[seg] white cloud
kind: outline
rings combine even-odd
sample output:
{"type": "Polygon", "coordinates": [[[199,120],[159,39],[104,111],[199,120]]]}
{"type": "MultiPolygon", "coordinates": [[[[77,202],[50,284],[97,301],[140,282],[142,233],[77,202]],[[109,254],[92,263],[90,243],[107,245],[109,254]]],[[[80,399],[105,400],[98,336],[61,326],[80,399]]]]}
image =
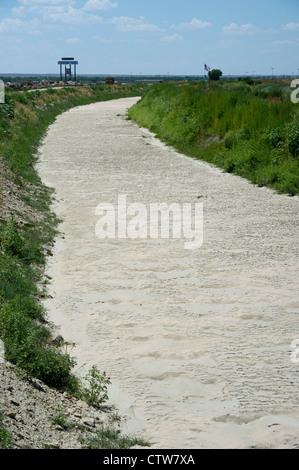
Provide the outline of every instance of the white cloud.
{"type": "Polygon", "coordinates": [[[296,23],[292,22],[282,26],[282,29],[285,30],[298,30],[299,28],[299,23],[296,23]]]}
{"type": "Polygon", "coordinates": [[[244,34],[253,34],[258,32],[258,28],[251,24],[246,24],[239,26],[235,23],[232,23],[228,26],[224,26],[222,29],[223,33],[226,34],[237,34],[241,35],[244,34]]]}
{"type": "Polygon", "coordinates": [[[113,0],[85,0],[85,5],[80,8],[74,8],[75,0],[17,0],[21,6],[16,9],[15,14],[20,17],[20,14],[24,14],[24,11],[34,13],[37,18],[40,18],[45,25],[53,24],[58,25],[98,25],[100,24],[113,25],[118,32],[153,32],[162,31],[159,27],[148,22],[145,17],[136,18],[123,16],[111,18],[104,18],[98,15],[97,12],[118,7],[118,3],[113,0]]]}
{"type": "Polygon", "coordinates": [[[231,50],[234,49],[238,49],[240,48],[242,43],[239,38],[229,39],[228,37],[227,39],[216,41],[217,42],[211,44],[207,44],[203,49],[209,51],[213,50],[218,51],[222,49],[223,50],[227,49],[231,50]]]}
{"type": "Polygon", "coordinates": [[[39,29],[41,25],[38,20],[35,19],[30,21],[23,21],[17,18],[18,19],[4,18],[0,23],[0,34],[9,33],[23,33],[25,32],[29,34],[40,34],[40,33],[39,29]]]}
{"type": "Polygon", "coordinates": [[[132,32],[137,31],[142,32],[150,32],[161,31],[159,27],[153,24],[147,23],[145,17],[136,18],[128,17],[116,17],[106,21],[106,23],[110,24],[114,24],[119,32],[132,32]]]}
{"type": "Polygon", "coordinates": [[[277,41],[271,43],[270,45],[273,46],[285,46],[296,45],[298,44],[298,40],[296,41],[294,41],[286,39],[285,40],[277,41]]]}
{"type": "Polygon", "coordinates": [[[162,37],[162,40],[166,42],[170,42],[179,41],[183,40],[183,37],[182,36],[178,34],[173,34],[175,35],[171,35],[162,37]]]}
{"type": "Polygon", "coordinates": [[[70,6],[66,8],[64,7],[44,7],[41,13],[43,14],[44,21],[54,23],[61,24],[86,25],[95,24],[99,24],[103,23],[103,18],[97,15],[87,13],[82,10],[74,8],[70,6]]]}
{"type": "Polygon", "coordinates": [[[118,3],[116,2],[113,3],[109,0],[88,0],[84,7],[83,6],[83,10],[88,11],[100,11],[112,9],[118,7],[118,3]]]}
{"type": "Polygon", "coordinates": [[[107,44],[111,44],[124,43],[126,42],[122,39],[113,39],[103,38],[103,37],[96,35],[98,36],[94,36],[94,39],[99,41],[100,43],[107,44]]]}
{"type": "Polygon", "coordinates": [[[75,8],[73,4],[77,3],[73,0],[18,0],[21,5],[18,11],[16,8],[16,12],[24,12],[25,7],[28,12],[41,16],[44,23],[51,23],[75,25],[84,25],[99,24],[103,23],[103,18],[95,13],[96,14],[91,13],[94,12],[118,7],[118,2],[112,2],[109,0],[88,0],[82,8],[75,8]]]}
{"type": "Polygon", "coordinates": [[[65,6],[72,5],[75,3],[74,0],[18,0],[18,2],[22,5],[30,6],[39,5],[53,6],[57,5],[61,5],[65,6]]]}
{"type": "Polygon", "coordinates": [[[210,22],[206,21],[198,20],[197,18],[193,18],[189,23],[182,23],[177,25],[173,25],[170,27],[171,29],[184,30],[199,29],[203,29],[209,27],[213,26],[212,25],[210,22]]]}
{"type": "Polygon", "coordinates": [[[20,19],[16,19],[4,18],[0,23],[0,33],[3,33],[10,32],[19,28],[23,25],[23,23],[20,19]]]}
{"type": "Polygon", "coordinates": [[[16,16],[22,17],[26,15],[25,14],[26,11],[24,6],[20,6],[18,7],[14,7],[12,10],[13,14],[16,16]]]}
{"type": "Polygon", "coordinates": [[[75,37],[76,38],[68,38],[66,41],[67,44],[77,44],[81,43],[81,40],[80,39],[75,37]]]}

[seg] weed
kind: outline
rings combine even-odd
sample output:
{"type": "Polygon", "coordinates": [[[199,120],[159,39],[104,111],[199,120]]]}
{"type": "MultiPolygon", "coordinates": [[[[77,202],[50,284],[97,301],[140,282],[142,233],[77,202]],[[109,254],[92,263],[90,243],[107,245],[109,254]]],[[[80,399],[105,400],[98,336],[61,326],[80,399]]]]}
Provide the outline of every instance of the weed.
{"type": "Polygon", "coordinates": [[[0,412],[0,449],[11,449],[12,447],[13,439],[11,433],[6,430],[2,423],[4,419],[4,416],[2,412],[0,412]]]}
{"type": "Polygon", "coordinates": [[[2,252],[13,256],[22,257],[24,253],[25,247],[25,241],[18,230],[16,222],[14,217],[12,216],[9,223],[5,225],[1,233],[1,237],[2,241],[1,246],[2,252]]]}
{"type": "Polygon", "coordinates": [[[87,382],[87,387],[82,388],[82,398],[87,404],[92,406],[97,407],[104,403],[108,400],[107,385],[111,384],[109,377],[106,376],[106,372],[100,372],[96,366],[92,366],[92,367],[84,378],[85,382],[87,382]]]}
{"type": "Polygon", "coordinates": [[[294,114],[292,120],[287,127],[287,142],[288,148],[291,154],[295,157],[299,157],[299,111],[297,110],[294,114]]]}
{"type": "Polygon", "coordinates": [[[66,430],[68,429],[67,418],[67,417],[63,412],[62,407],[61,405],[57,405],[55,414],[52,416],[51,420],[51,424],[57,426],[55,425],[59,425],[60,426],[66,430]]]}
{"type": "Polygon", "coordinates": [[[145,447],[150,447],[150,443],[141,438],[134,436],[123,435],[119,430],[112,427],[104,427],[96,431],[96,436],[93,436],[85,441],[84,442],[91,449],[129,449],[137,445],[145,447]]]}

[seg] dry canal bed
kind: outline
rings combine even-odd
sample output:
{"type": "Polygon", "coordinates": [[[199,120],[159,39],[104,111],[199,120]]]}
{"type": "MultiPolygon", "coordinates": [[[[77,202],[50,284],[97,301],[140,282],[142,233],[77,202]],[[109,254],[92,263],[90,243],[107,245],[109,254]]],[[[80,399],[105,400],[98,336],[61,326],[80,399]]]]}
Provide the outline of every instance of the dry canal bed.
{"type": "Polygon", "coordinates": [[[245,180],[179,154],[162,144],[147,131],[125,117],[127,109],[136,102],[136,97],[78,107],[61,115],[50,128],[40,149],[38,171],[44,182],[55,189],[55,212],[63,220],[53,257],[49,259],[47,272],[52,278],[49,290],[51,297],[45,303],[51,321],[57,325],[64,338],[76,344],[71,353],[77,357],[79,374],[84,374],[94,364],[110,376],[112,384],[109,390],[110,402],[116,404],[122,416],[126,417],[125,428],[127,432],[140,434],[153,442],[153,448],[194,449],[198,448],[299,447],[298,382],[298,363],[295,340],[299,338],[298,315],[298,227],[299,199],[254,186],[245,180]],[[147,208],[154,203],[176,204],[183,209],[183,203],[203,204],[203,243],[195,249],[186,249],[184,238],[98,238],[95,230],[100,219],[99,203],[116,209],[120,195],[128,205],[137,203],[147,208]]]}

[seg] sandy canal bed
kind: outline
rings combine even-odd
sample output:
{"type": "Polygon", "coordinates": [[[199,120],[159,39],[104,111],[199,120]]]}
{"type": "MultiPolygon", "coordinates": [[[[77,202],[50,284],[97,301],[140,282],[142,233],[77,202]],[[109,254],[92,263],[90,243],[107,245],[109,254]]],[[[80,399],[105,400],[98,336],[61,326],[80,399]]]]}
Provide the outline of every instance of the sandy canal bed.
{"type": "Polygon", "coordinates": [[[138,100],[130,98],[79,107],[61,115],[50,128],[41,147],[37,169],[44,183],[55,189],[56,200],[53,208],[62,221],[53,256],[48,261],[47,274],[53,278],[48,290],[51,296],[45,303],[50,318],[64,338],[76,344],[71,354],[77,357],[79,374],[84,374],[94,364],[110,376],[112,384],[109,389],[110,403],[116,405],[125,420],[124,429],[129,433],[142,435],[153,443],[153,448],[181,449],[271,447],[299,447],[298,378],[299,365],[294,340],[299,339],[298,250],[299,198],[279,195],[269,189],[255,187],[245,180],[179,154],[162,144],[147,131],[125,117],[127,109],[138,100]],[[203,204],[203,245],[187,251],[184,239],[141,238],[101,239],[96,236],[95,227],[101,217],[94,212],[100,203],[110,203],[116,208],[119,194],[127,197],[127,204],[177,203],[203,204]]]}

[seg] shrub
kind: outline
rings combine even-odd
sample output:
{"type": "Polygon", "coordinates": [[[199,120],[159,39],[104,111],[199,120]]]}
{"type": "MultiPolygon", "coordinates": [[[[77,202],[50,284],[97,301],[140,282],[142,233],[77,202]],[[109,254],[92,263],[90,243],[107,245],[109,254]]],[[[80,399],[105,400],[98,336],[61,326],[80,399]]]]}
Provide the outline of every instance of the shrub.
{"type": "Polygon", "coordinates": [[[27,92],[17,92],[19,93],[14,93],[14,101],[18,102],[22,104],[28,104],[30,100],[30,94],[27,92]]]}
{"type": "Polygon", "coordinates": [[[18,256],[22,257],[24,253],[25,245],[25,241],[18,230],[16,221],[15,221],[14,217],[11,217],[10,221],[4,228],[1,233],[2,242],[1,247],[3,252],[10,255],[14,256],[18,256]]]}
{"type": "Polygon", "coordinates": [[[287,142],[288,148],[290,152],[294,157],[298,157],[299,155],[299,112],[298,110],[294,113],[292,121],[290,123],[287,127],[287,142]]]}
{"type": "Polygon", "coordinates": [[[250,77],[244,77],[243,80],[244,82],[251,86],[254,85],[254,80],[250,77]]]}
{"type": "Polygon", "coordinates": [[[106,376],[106,372],[100,372],[96,366],[92,366],[88,373],[84,378],[87,383],[87,387],[84,387],[81,392],[83,400],[90,405],[97,407],[108,400],[107,385],[111,384],[109,377],[106,376]]]}
{"type": "Polygon", "coordinates": [[[278,127],[280,128],[269,129],[267,134],[266,138],[272,147],[277,148],[284,140],[284,127],[278,127]]]}
{"type": "Polygon", "coordinates": [[[0,106],[0,118],[13,119],[14,117],[14,108],[15,104],[13,99],[6,95],[5,99],[5,103],[1,103],[0,106]]]}
{"type": "Polygon", "coordinates": [[[34,377],[38,378],[48,385],[55,388],[60,389],[67,390],[73,393],[77,392],[79,388],[79,379],[72,374],[71,372],[76,363],[75,359],[70,357],[68,354],[64,354],[55,348],[47,348],[45,347],[38,350],[30,372],[34,377]]]}
{"type": "Polygon", "coordinates": [[[226,134],[224,142],[225,148],[230,149],[232,149],[236,141],[236,134],[230,131],[226,134]]]}
{"type": "Polygon", "coordinates": [[[50,331],[44,326],[25,315],[23,310],[18,308],[14,300],[3,303],[0,309],[0,334],[4,342],[6,359],[27,372],[28,377],[35,377],[41,380],[48,385],[61,389],[65,389],[74,391],[78,386],[78,381],[72,376],[71,371],[75,364],[75,360],[68,355],[62,353],[56,348],[47,346],[47,342],[50,337],[50,331]]]}
{"type": "Polygon", "coordinates": [[[221,76],[223,75],[221,74],[223,74],[221,70],[217,69],[212,69],[214,70],[209,71],[208,75],[210,80],[215,81],[219,81],[221,76]]]}

